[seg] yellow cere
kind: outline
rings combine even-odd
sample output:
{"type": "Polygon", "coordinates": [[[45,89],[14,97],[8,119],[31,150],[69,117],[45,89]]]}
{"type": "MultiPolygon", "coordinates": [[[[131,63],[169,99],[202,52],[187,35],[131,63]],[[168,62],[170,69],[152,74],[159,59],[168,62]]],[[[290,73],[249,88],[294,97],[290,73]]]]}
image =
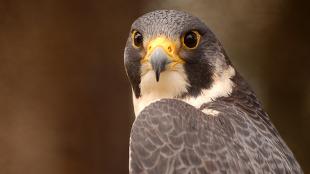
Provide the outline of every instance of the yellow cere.
{"type": "Polygon", "coordinates": [[[173,67],[178,64],[183,64],[186,62],[182,59],[181,59],[177,53],[176,43],[173,41],[165,37],[161,36],[150,41],[147,45],[147,51],[145,56],[141,61],[141,63],[145,63],[145,62],[149,61],[150,56],[155,48],[160,47],[162,47],[165,51],[171,61],[171,67],[173,67]]]}

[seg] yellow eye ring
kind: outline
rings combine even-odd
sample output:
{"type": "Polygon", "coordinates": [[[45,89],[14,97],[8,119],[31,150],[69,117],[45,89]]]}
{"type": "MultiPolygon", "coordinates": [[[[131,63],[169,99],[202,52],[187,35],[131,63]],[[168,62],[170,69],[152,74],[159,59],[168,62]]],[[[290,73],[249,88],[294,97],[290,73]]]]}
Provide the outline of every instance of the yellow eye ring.
{"type": "Polygon", "coordinates": [[[131,35],[132,39],[132,43],[135,48],[140,48],[143,44],[143,37],[141,33],[136,30],[133,30],[132,33],[132,37],[131,35]]]}
{"type": "Polygon", "coordinates": [[[194,31],[190,31],[184,34],[181,39],[183,47],[187,48],[188,49],[193,49],[197,48],[197,47],[199,44],[201,37],[201,36],[198,31],[192,30],[194,31]]]}

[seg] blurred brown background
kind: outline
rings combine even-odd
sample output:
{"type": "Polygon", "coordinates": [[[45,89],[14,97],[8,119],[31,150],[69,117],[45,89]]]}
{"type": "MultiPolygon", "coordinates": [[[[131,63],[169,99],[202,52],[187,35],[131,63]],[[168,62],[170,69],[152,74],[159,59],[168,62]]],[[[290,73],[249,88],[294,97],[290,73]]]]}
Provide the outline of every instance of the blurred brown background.
{"type": "Polygon", "coordinates": [[[129,1],[103,1],[97,0],[83,1],[79,0],[73,1],[52,0],[34,1],[0,0],[0,174],[28,173],[33,174],[86,174],[104,173],[115,174],[128,173],[128,144],[130,129],[133,118],[130,89],[123,66],[123,52],[130,25],[136,17],[148,11],[156,9],[180,9],[188,11],[202,18],[218,36],[235,65],[255,89],[279,131],[293,151],[306,173],[310,173],[310,93],[309,34],[310,30],[308,4],[292,0],[247,0],[229,1],[199,0],[129,1]]]}

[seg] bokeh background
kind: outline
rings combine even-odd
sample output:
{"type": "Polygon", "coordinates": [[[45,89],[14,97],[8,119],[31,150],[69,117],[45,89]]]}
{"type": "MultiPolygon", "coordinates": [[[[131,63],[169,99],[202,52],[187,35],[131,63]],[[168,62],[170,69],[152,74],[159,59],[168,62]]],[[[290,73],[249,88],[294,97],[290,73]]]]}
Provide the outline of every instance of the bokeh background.
{"type": "Polygon", "coordinates": [[[146,12],[157,9],[176,9],[185,10],[202,18],[217,35],[237,68],[253,87],[280,133],[294,153],[306,173],[310,173],[310,68],[309,59],[310,39],[309,35],[310,25],[309,5],[306,1],[284,0],[215,0],[203,0],[123,1],[77,0],[73,1],[53,0],[36,1],[0,0],[0,174],[18,174],[22,173],[37,174],[93,174],[100,173],[115,174],[128,173],[128,143],[131,124],[134,120],[129,83],[126,77],[123,65],[123,50],[130,26],[134,19],[146,12]]]}

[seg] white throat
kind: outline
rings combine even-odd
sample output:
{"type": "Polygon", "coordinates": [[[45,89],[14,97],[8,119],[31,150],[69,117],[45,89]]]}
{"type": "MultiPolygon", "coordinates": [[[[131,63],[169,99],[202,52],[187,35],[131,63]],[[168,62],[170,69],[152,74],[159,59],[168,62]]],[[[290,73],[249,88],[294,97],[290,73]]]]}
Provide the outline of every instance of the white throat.
{"type": "Polygon", "coordinates": [[[145,65],[141,67],[142,76],[141,77],[140,87],[141,97],[137,99],[133,94],[133,100],[135,113],[136,117],[145,107],[154,102],[161,99],[166,98],[174,98],[178,96],[183,93],[187,92],[187,87],[189,86],[187,78],[182,65],[177,65],[174,71],[165,71],[160,74],[160,78],[157,83],[154,71],[149,70],[149,66],[145,65]]]}
{"type": "MultiPolygon", "coordinates": [[[[133,94],[133,99],[135,115],[138,116],[141,111],[147,106],[152,103],[164,98],[177,99],[177,97],[184,93],[186,93],[189,86],[186,74],[181,66],[174,71],[165,71],[160,74],[160,79],[157,83],[154,71],[146,71],[141,78],[140,86],[141,92],[141,97],[137,98],[133,94]]],[[[229,66],[221,72],[216,72],[213,76],[213,82],[210,88],[204,89],[200,95],[196,97],[188,97],[184,99],[179,99],[199,109],[201,105],[209,102],[219,97],[224,97],[230,95],[233,89],[234,84],[230,79],[235,75],[235,71],[233,67],[229,66]]]]}

